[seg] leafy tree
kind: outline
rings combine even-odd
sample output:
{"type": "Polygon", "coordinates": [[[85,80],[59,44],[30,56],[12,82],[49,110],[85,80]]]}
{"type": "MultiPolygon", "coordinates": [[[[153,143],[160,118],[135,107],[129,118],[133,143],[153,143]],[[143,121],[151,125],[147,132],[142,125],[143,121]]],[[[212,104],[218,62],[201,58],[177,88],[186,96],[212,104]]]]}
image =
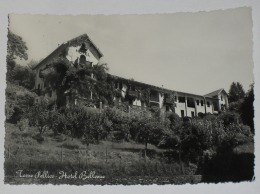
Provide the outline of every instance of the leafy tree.
{"type": "Polygon", "coordinates": [[[248,92],[247,92],[243,102],[241,106],[240,113],[241,111],[241,118],[244,124],[249,125],[251,129],[254,134],[254,105],[253,107],[254,99],[254,86],[252,83],[251,87],[248,92]]]}
{"type": "Polygon", "coordinates": [[[17,84],[26,88],[30,90],[33,89],[35,80],[35,72],[31,69],[27,67],[22,66],[17,64],[14,68],[13,70],[13,74],[12,78],[16,84],[17,84]]]}
{"type": "Polygon", "coordinates": [[[239,100],[244,98],[245,94],[245,92],[242,85],[238,82],[234,83],[236,82],[233,82],[230,87],[229,94],[229,101],[230,103],[239,101],[239,100]]]}
{"type": "Polygon", "coordinates": [[[77,64],[71,65],[67,59],[63,58],[54,58],[51,64],[52,70],[48,74],[42,76],[44,77],[46,86],[56,90],[57,94],[57,104],[59,107],[65,105],[65,97],[66,93],[69,93],[75,97],[78,96],[88,98],[90,98],[90,94],[92,91],[92,98],[99,101],[108,95],[107,88],[106,76],[107,66],[106,64],[98,64],[91,67],[90,65],[82,64],[77,64]],[[91,76],[93,73],[94,77],[91,76]]]}
{"type": "Polygon", "coordinates": [[[7,50],[7,79],[8,81],[12,81],[12,72],[16,64],[15,60],[18,58],[27,60],[28,58],[27,52],[28,48],[27,48],[26,44],[21,37],[15,34],[10,31],[8,31],[8,35],[7,50]]]}
{"type": "Polygon", "coordinates": [[[38,103],[35,104],[31,107],[30,108],[26,116],[30,121],[32,126],[36,126],[39,132],[40,137],[48,128],[50,117],[50,111],[49,111],[47,102],[43,99],[38,103]]]}

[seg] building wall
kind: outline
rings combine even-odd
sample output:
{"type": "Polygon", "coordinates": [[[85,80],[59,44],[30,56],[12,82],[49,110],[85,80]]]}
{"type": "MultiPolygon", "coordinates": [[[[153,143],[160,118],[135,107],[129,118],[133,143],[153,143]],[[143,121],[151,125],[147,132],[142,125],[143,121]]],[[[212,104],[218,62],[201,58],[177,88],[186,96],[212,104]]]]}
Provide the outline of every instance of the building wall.
{"type": "MultiPolygon", "coordinates": [[[[175,112],[177,114],[181,117],[181,111],[184,111],[184,116],[188,115],[187,114],[185,104],[185,102],[180,102],[179,99],[180,96],[179,95],[177,95],[177,99],[175,103],[176,103],[175,112]]],[[[181,97],[185,97],[183,96],[181,96],[181,97]]]]}
{"type": "Polygon", "coordinates": [[[122,86],[122,90],[121,88],[122,92],[121,93],[123,98],[125,98],[127,89],[127,85],[123,83],[122,86]]]}
{"type": "Polygon", "coordinates": [[[141,107],[142,105],[141,101],[137,99],[136,98],[133,102],[133,105],[136,106],[140,106],[141,107]]]}
{"type": "Polygon", "coordinates": [[[86,57],[86,61],[92,62],[93,65],[96,65],[97,64],[99,60],[96,58],[94,56],[90,50],[88,49],[86,52],[86,54],[83,54],[78,52],[81,46],[75,46],[77,47],[72,46],[74,47],[69,47],[68,49],[68,53],[66,57],[68,60],[74,63],[77,59],[79,59],[81,55],[84,55],[86,57]]]}
{"type": "Polygon", "coordinates": [[[206,113],[214,114],[213,113],[213,104],[211,100],[207,99],[206,100],[206,113]],[[209,107],[208,104],[207,103],[209,103],[209,107]]]}
{"type": "MultiPolygon", "coordinates": [[[[89,49],[86,52],[86,54],[79,53],[78,51],[81,46],[77,46],[77,47],[72,46],[68,48],[68,53],[66,57],[71,63],[72,64],[78,59],[79,59],[81,55],[84,55],[86,57],[86,61],[92,62],[93,66],[94,65],[98,64],[99,60],[99,59],[96,58],[89,49]]],[[[46,61],[46,62],[36,69],[35,90],[36,89],[40,86],[41,91],[44,90],[44,79],[40,78],[39,75],[40,70],[45,69],[49,62],[50,61],[46,61]]],[[[52,100],[57,98],[56,92],[54,91],[53,90],[52,100]]],[[[54,57],[52,58],[60,56],[59,55],[59,53],[56,53],[56,56],[52,56],[54,57]]],[[[43,72],[51,70],[49,69],[51,68],[47,68],[47,69],[43,71],[43,72]]],[[[48,94],[47,95],[48,97],[48,94]]]]}
{"type": "Polygon", "coordinates": [[[198,113],[202,113],[205,114],[205,105],[204,98],[198,98],[198,96],[196,99],[197,113],[198,116],[198,113]],[[197,100],[199,100],[199,105],[197,105],[197,100]],[[202,106],[201,102],[202,100],[203,104],[202,106]]]}
{"type": "Polygon", "coordinates": [[[222,92],[218,95],[219,103],[219,110],[221,110],[221,106],[224,105],[227,109],[229,105],[228,101],[228,98],[226,94],[223,92],[222,92]]]}
{"type": "Polygon", "coordinates": [[[162,93],[158,93],[159,97],[159,105],[161,109],[163,107],[164,99],[164,95],[162,93]]]}

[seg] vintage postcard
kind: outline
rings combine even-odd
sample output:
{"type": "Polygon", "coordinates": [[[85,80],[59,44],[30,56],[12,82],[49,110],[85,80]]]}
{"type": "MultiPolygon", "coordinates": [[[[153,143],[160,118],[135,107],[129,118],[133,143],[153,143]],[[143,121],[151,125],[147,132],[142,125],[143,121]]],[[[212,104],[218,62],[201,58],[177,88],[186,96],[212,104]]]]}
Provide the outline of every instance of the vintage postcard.
{"type": "Polygon", "coordinates": [[[88,14],[72,15],[9,13],[8,20],[6,67],[4,159],[4,185],[46,185],[172,185],[237,182],[255,182],[255,131],[254,118],[255,82],[253,72],[254,65],[253,56],[253,20],[251,7],[243,6],[234,8],[208,11],[149,14],[133,14],[93,15],[88,14]]]}

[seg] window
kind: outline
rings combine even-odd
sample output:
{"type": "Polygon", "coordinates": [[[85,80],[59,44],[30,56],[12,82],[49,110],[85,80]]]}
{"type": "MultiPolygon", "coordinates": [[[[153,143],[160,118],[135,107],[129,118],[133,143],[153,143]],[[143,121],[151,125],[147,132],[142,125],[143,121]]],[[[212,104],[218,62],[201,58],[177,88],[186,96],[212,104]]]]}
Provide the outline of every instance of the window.
{"type": "Polygon", "coordinates": [[[86,57],[83,55],[81,55],[79,61],[80,64],[85,64],[86,62],[86,57]]]}
{"type": "Polygon", "coordinates": [[[178,99],[179,99],[179,103],[185,103],[185,97],[183,97],[179,96],[178,99]]]}
{"type": "Polygon", "coordinates": [[[204,106],[204,103],[202,99],[201,102],[201,106],[204,106]]]}
{"type": "Polygon", "coordinates": [[[223,101],[223,98],[221,94],[221,101],[223,101]]]}
{"type": "Polygon", "coordinates": [[[191,111],[192,119],[195,115],[194,114],[194,111],[191,111]]]}
{"type": "Polygon", "coordinates": [[[218,104],[215,100],[213,103],[214,109],[214,111],[218,111],[218,104]]]}
{"type": "Polygon", "coordinates": [[[187,106],[193,108],[195,108],[195,103],[193,99],[194,98],[187,98],[187,106]]]}
{"type": "Polygon", "coordinates": [[[210,107],[210,102],[207,101],[207,107],[210,107]]]}
{"type": "Polygon", "coordinates": [[[198,107],[200,103],[200,102],[198,99],[197,102],[196,100],[198,107]]]}
{"type": "Polygon", "coordinates": [[[181,116],[183,119],[184,115],[184,110],[181,110],[181,116]]]}

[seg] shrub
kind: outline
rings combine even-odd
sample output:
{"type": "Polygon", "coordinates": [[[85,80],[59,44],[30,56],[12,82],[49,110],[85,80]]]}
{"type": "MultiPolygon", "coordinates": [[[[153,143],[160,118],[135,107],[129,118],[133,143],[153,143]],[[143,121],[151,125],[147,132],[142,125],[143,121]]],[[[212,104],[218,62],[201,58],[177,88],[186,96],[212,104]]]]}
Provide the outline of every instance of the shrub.
{"type": "Polygon", "coordinates": [[[6,93],[6,107],[5,105],[6,118],[8,122],[14,123],[16,124],[23,116],[24,118],[25,113],[28,112],[28,108],[29,108],[33,105],[36,94],[30,91],[23,87],[12,84],[8,82],[7,84],[6,93]]]}
{"type": "Polygon", "coordinates": [[[28,111],[28,112],[25,117],[29,119],[31,125],[37,127],[38,130],[40,135],[41,135],[45,132],[49,125],[50,121],[50,117],[48,108],[47,103],[46,101],[40,101],[40,102],[33,105],[28,111]]]}
{"type": "Polygon", "coordinates": [[[29,120],[27,118],[23,118],[25,119],[20,119],[22,120],[18,121],[17,125],[20,131],[27,131],[29,126],[29,120]]]}
{"type": "Polygon", "coordinates": [[[222,120],[225,126],[227,126],[231,124],[232,123],[238,123],[239,121],[239,114],[234,112],[230,112],[229,111],[221,113],[218,117],[218,119],[222,120]]]}
{"type": "Polygon", "coordinates": [[[28,89],[33,89],[35,81],[35,72],[31,69],[30,68],[19,65],[14,66],[13,75],[12,77],[14,82],[18,83],[18,85],[22,86],[28,89]]]}
{"type": "Polygon", "coordinates": [[[170,122],[170,128],[174,131],[175,131],[180,128],[181,128],[182,124],[182,121],[180,117],[175,113],[167,113],[166,116],[169,120],[170,122]]]}
{"type": "Polygon", "coordinates": [[[129,138],[130,129],[129,124],[129,117],[128,113],[126,113],[115,108],[106,108],[104,111],[105,117],[108,121],[105,122],[107,122],[109,121],[109,129],[115,131],[116,131],[116,140],[128,140],[129,138]]]}
{"type": "Polygon", "coordinates": [[[212,114],[206,114],[204,118],[204,120],[210,121],[214,122],[217,118],[218,117],[212,114]]]}

